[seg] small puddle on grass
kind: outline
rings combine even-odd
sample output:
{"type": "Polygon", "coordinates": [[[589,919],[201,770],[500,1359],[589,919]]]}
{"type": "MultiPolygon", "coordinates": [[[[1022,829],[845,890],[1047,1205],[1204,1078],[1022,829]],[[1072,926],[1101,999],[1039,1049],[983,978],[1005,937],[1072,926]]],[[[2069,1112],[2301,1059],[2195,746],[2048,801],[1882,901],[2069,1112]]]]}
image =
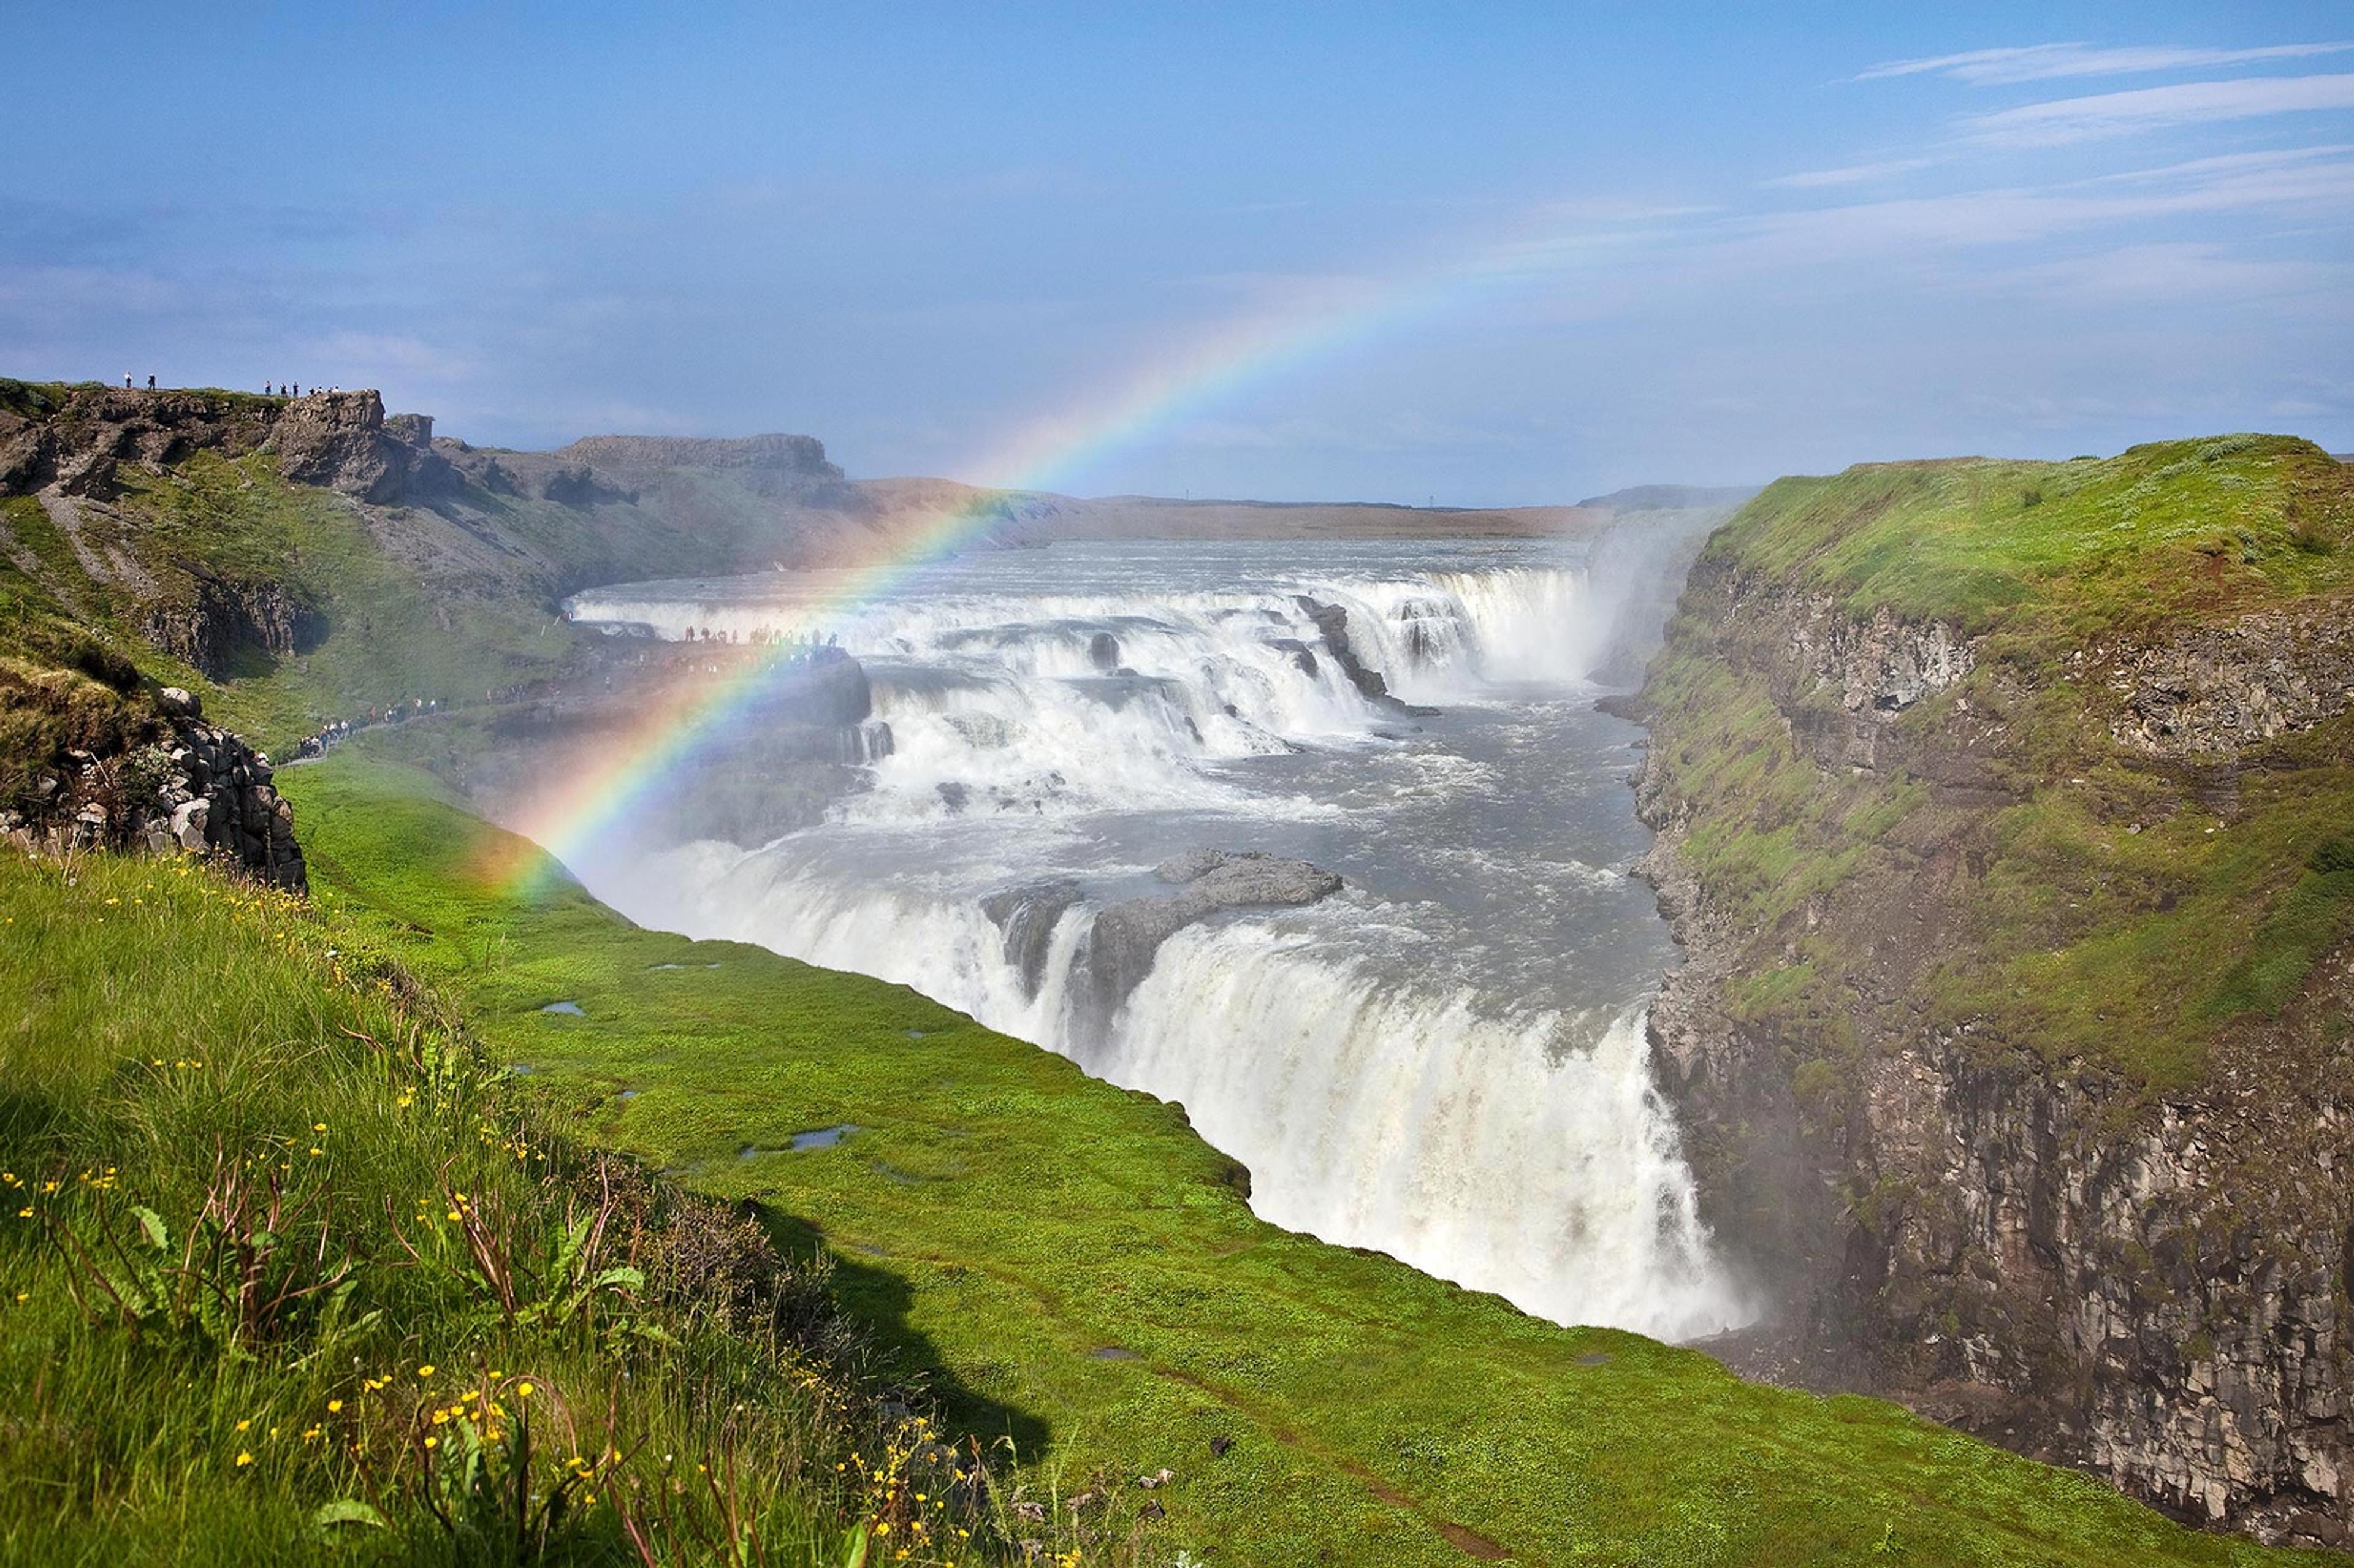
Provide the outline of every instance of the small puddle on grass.
{"type": "Polygon", "coordinates": [[[583,1010],[577,1001],[567,1000],[548,1003],[538,1010],[545,1013],[578,1017],[585,1016],[583,1010]]]}
{"type": "Polygon", "coordinates": [[[836,1147],[846,1136],[863,1129],[854,1124],[841,1124],[822,1128],[791,1134],[788,1146],[782,1149],[748,1144],[739,1148],[738,1160],[749,1160],[762,1155],[781,1152],[797,1152],[836,1147]]]}

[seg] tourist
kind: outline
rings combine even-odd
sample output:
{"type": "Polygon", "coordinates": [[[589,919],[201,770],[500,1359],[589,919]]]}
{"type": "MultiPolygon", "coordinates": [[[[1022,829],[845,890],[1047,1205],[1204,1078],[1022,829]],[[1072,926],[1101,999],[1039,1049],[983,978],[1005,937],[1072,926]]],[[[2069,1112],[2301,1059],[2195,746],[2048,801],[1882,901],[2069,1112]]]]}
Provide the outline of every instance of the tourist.
{"type": "Polygon", "coordinates": [[[146,389],[151,390],[156,389],[156,376],[151,373],[146,379],[146,389]]]}

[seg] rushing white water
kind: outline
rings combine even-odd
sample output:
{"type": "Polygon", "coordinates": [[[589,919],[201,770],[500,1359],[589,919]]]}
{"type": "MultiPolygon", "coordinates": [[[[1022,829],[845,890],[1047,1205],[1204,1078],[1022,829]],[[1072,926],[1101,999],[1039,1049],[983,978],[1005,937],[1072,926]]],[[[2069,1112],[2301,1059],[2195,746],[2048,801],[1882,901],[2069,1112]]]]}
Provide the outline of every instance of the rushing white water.
{"type": "MultiPolygon", "coordinates": [[[[1672,948],[1623,865],[1641,846],[1622,781],[1632,732],[1596,712],[1579,678],[1601,656],[1610,620],[1579,560],[1532,548],[1322,546],[1285,552],[1066,553],[960,564],[825,629],[860,656],[894,745],[822,826],[749,849],[704,839],[663,849],[617,845],[575,867],[595,891],[642,922],[739,940],[906,983],[1121,1084],[1183,1102],[1203,1136],[1251,1168],[1254,1208],[1275,1223],[1393,1255],[1551,1318],[1691,1338],[1744,1321],[1744,1303],[1713,1262],[1671,1116],[1651,1086],[1641,1004],[1672,948]],[[1202,846],[1299,854],[1343,874],[1346,891],[1310,908],[1242,911],[1184,927],[1161,944],[1133,991],[1108,997],[1089,962],[1096,913],[1125,899],[1169,893],[1149,872],[1165,855],[1202,846]],[[1435,716],[1366,694],[1347,671],[1335,630],[1361,665],[1409,702],[1447,705],[1435,716]]],[[[609,591],[576,603],[578,617],[678,635],[788,630],[825,587],[770,578],[609,591]]]]}

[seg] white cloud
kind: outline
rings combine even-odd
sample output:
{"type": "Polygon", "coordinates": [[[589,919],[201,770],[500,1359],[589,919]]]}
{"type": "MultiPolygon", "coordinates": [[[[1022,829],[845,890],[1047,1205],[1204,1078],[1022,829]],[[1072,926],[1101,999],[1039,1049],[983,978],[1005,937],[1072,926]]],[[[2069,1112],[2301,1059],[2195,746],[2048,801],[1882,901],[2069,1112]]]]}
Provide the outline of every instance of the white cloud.
{"type": "Polygon", "coordinates": [[[2253,78],[2185,83],[2036,103],[1964,119],[1962,132],[1979,142],[2013,146],[2041,146],[2181,125],[2294,112],[2354,109],[2354,73],[2286,78],[2253,78]]]}
{"type": "Polygon", "coordinates": [[[1978,50],[1936,57],[1882,62],[1859,74],[1860,81],[1932,73],[1974,85],[1995,85],[2082,76],[2129,74],[2209,68],[2334,54],[2354,48],[2354,43],[2325,42],[2229,49],[2157,46],[2099,48],[2083,43],[2058,43],[1978,50]]]}
{"type": "Polygon", "coordinates": [[[1871,183],[1934,166],[1939,160],[1926,156],[1796,173],[1762,181],[1763,186],[1787,188],[1828,188],[1871,183]]]}
{"type": "Polygon", "coordinates": [[[376,386],[387,374],[407,379],[451,384],[462,383],[477,367],[468,357],[443,350],[412,334],[341,330],[296,343],[296,357],[308,359],[322,368],[338,372],[342,386],[376,386]]]}
{"type": "Polygon", "coordinates": [[[1986,287],[2023,291],[2094,308],[2153,303],[2243,304],[2255,301],[2307,297],[2320,302],[2346,297],[2354,269],[2340,263],[2233,255],[2220,245],[2196,242],[2165,242],[2126,246],[2093,254],[2036,263],[1985,275],[1979,281],[1986,287]]]}
{"type": "MultiPolygon", "coordinates": [[[[2195,219],[2211,228],[2228,215],[2243,239],[2254,232],[2246,226],[2258,214],[2308,228],[2354,222],[2354,159],[2339,148],[2311,148],[2221,157],[2047,185],[1999,187],[1840,204],[1750,216],[1723,225],[1712,234],[1694,232],[1655,259],[1646,279],[1654,282],[1670,268],[1708,276],[1721,288],[1720,268],[1791,270],[1800,275],[1868,260],[1934,268],[1940,278],[1947,276],[1935,253],[2048,245],[2065,237],[2116,235],[2118,244],[2158,244],[2135,233],[2136,226],[2195,219]]],[[[2147,282],[2167,259],[2153,255],[2147,282]]],[[[2190,263],[2179,254],[2171,260],[2178,272],[2190,263]]]]}

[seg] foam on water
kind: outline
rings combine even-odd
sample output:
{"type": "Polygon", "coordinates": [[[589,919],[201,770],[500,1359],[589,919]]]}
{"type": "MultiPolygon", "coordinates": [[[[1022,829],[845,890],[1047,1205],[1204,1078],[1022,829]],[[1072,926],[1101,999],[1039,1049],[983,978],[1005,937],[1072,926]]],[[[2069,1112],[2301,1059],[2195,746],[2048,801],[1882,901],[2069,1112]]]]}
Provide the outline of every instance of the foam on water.
{"type": "MultiPolygon", "coordinates": [[[[1550,1318],[1691,1338],[1746,1320],[1745,1304],[1713,1260],[1670,1112],[1651,1084],[1642,1007],[1665,940],[1620,872],[1629,832],[1621,765],[1588,766],[1574,748],[1600,735],[1582,678],[1602,655],[1612,613],[1577,558],[1525,548],[1417,560],[1413,551],[1330,548],[1212,560],[1129,556],[973,562],[827,629],[865,663],[894,745],[821,827],[752,850],[710,842],[590,858],[575,868],[592,889],[644,924],[760,943],[795,957],[905,983],[1123,1085],[1183,1102],[1203,1136],[1251,1168],[1254,1208],[1274,1223],[1383,1251],[1550,1318]],[[1094,912],[1122,898],[1167,893],[1145,874],[1158,857],[1198,845],[1303,853],[1350,878],[1346,893],[1311,909],[1226,916],[1170,937],[1132,993],[1108,1001],[1087,967],[1094,912]],[[1353,654],[1408,701],[1451,704],[1457,716],[1418,721],[1359,692],[1315,620],[1315,606],[1340,607],[1353,654]],[[1042,939],[1020,950],[982,900],[1051,876],[1072,882],[1042,939]]],[[[580,619],[746,636],[795,627],[796,585],[775,577],[611,590],[576,602],[580,619]]]]}

